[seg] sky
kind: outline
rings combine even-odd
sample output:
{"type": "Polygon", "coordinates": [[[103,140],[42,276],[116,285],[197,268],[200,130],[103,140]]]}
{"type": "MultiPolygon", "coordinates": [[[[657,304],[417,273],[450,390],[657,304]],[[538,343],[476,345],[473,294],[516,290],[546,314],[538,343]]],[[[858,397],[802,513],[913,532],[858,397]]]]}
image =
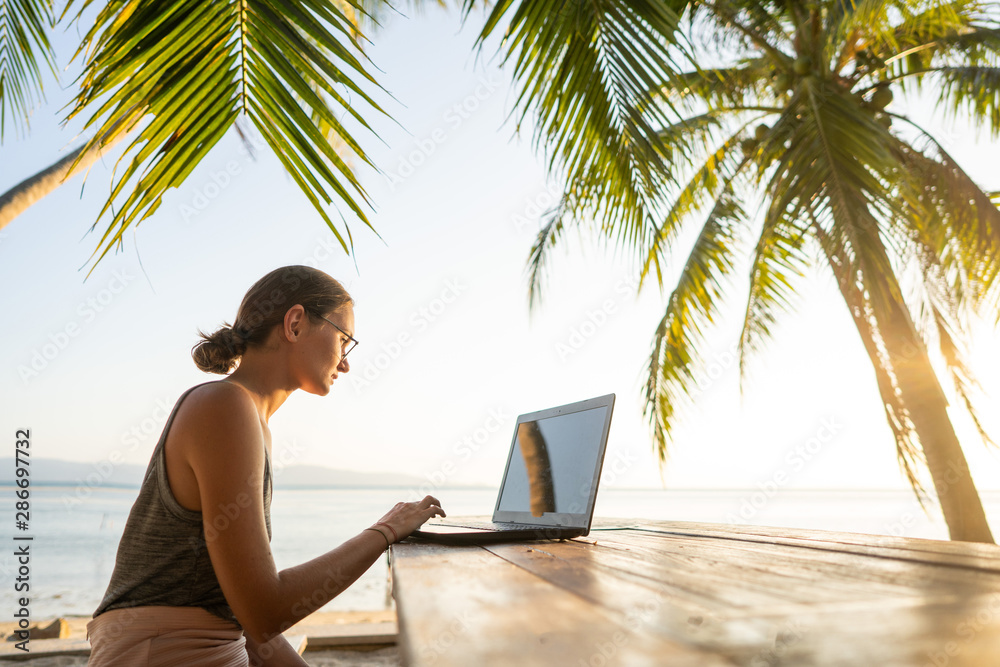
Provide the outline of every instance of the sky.
{"type": "MultiPolygon", "coordinates": [[[[708,345],[698,404],[687,410],[662,468],[654,452],[642,403],[645,365],[666,298],[653,286],[636,295],[634,266],[585,235],[571,235],[552,255],[552,274],[541,308],[529,314],[525,265],[541,215],[559,193],[527,131],[515,132],[510,74],[487,47],[478,57],[472,46],[483,18],[473,14],[463,28],[456,12],[437,9],[389,17],[369,49],[391,118],[375,124],[378,136],[358,136],[384,174],[361,168],[358,174],[374,205],[370,218],[379,236],[354,224],[355,257],[346,256],[315,210],[265,147],[253,159],[231,131],[179,189],[169,192],[158,212],[127,233],[122,251],[108,254],[85,281],[103,227],[89,233],[108,192],[114,160],[106,159],[38,203],[0,233],[2,301],[0,388],[2,434],[30,427],[33,456],[92,462],[97,472],[122,462],[146,465],[171,408],[184,389],[215,378],[197,370],[189,356],[198,334],[232,321],[245,291],[263,274],[285,264],[310,264],[341,280],[355,299],[357,349],[351,355],[352,371],[338,380],[328,397],[294,394],[270,420],[275,466],[298,464],[419,476],[432,487],[454,484],[499,485],[517,415],[607,393],[617,394],[602,485],[678,488],[752,488],[778,480],[786,488],[906,488],[866,354],[830,276],[816,269],[803,282],[795,312],[784,318],[764,352],[753,358],[741,393],[735,349],[746,293],[737,279],[708,345]]],[[[0,149],[0,193],[80,144],[78,120],[63,127],[64,106],[72,97],[72,65],[35,113],[27,137],[8,135],[0,149]]],[[[983,187],[1000,190],[999,177],[988,161],[997,144],[898,96],[893,107],[927,121],[983,187]]],[[[984,447],[960,411],[953,415],[979,488],[1000,490],[1000,452],[984,447]]],[[[994,397],[1000,389],[998,333],[984,324],[976,338],[972,365],[994,397]]],[[[79,35],[74,27],[56,38],[59,63],[65,65],[79,35]]],[[[665,284],[671,287],[692,236],[683,236],[665,284]]],[[[999,429],[986,400],[987,425],[999,429]]]]}

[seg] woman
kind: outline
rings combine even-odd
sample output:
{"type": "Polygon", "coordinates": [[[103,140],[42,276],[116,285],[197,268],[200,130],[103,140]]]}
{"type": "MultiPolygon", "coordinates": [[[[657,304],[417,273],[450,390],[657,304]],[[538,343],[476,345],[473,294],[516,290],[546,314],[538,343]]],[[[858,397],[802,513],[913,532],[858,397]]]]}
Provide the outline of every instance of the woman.
{"type": "Polygon", "coordinates": [[[167,421],[126,524],[108,589],[87,629],[92,648],[89,666],[189,666],[306,665],[280,633],[328,602],[362,575],[392,543],[404,538],[432,516],[445,516],[438,501],[429,495],[419,502],[399,503],[377,522],[335,549],[301,565],[277,571],[270,551],[271,437],[267,421],[296,389],[325,396],[338,376],[351,370],[346,355],[355,346],[353,300],[338,282],[321,271],[305,266],[288,266],[268,273],[246,293],[233,324],[203,337],[191,352],[197,366],[208,373],[230,374],[227,379],[196,385],[181,396],[167,421]]]}

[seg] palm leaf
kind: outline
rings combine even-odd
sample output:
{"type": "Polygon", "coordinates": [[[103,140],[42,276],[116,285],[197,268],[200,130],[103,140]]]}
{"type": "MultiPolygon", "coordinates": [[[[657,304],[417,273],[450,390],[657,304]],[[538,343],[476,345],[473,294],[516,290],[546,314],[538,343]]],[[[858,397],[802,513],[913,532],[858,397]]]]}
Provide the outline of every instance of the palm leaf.
{"type": "Polygon", "coordinates": [[[794,280],[804,277],[809,260],[804,248],[807,241],[806,230],[784,215],[781,208],[773,203],[768,209],[750,267],[750,283],[746,308],[738,346],[741,391],[747,374],[749,354],[762,352],[764,341],[770,338],[779,313],[788,312],[794,308],[794,280]]]}
{"type": "Polygon", "coordinates": [[[915,280],[921,297],[917,310],[925,344],[930,348],[936,344],[958,394],[984,442],[989,445],[995,444],[983,425],[975,399],[983,390],[966,360],[969,315],[982,308],[984,297],[1000,272],[1000,213],[988,195],[975,185],[942,148],[932,140],[931,144],[939,152],[919,151],[904,142],[899,142],[899,154],[906,179],[900,184],[917,192],[915,199],[922,204],[903,221],[913,249],[910,265],[921,269],[910,274],[915,280]]]}
{"type": "Polygon", "coordinates": [[[993,140],[1000,135],[1000,67],[974,66],[943,67],[933,70],[933,80],[939,91],[936,97],[935,106],[955,118],[969,119],[973,127],[985,127],[993,140]]]}
{"type": "Polygon", "coordinates": [[[548,262],[548,251],[556,245],[563,234],[567,225],[574,221],[566,215],[566,208],[562,205],[566,197],[562,197],[559,205],[551,211],[546,212],[544,216],[547,220],[539,231],[529,254],[527,266],[529,289],[529,311],[533,310],[537,305],[541,303],[548,262]]]}
{"type": "Polygon", "coordinates": [[[94,225],[110,210],[112,218],[94,254],[98,262],[121,238],[126,229],[153,214],[168,189],[179,186],[241,115],[250,120],[346,250],[351,252],[350,230],[341,213],[344,228],[334,224],[324,206],[340,201],[361,221],[371,226],[359,202],[369,201],[351,168],[330,143],[332,132],[366,163],[371,164],[358,142],[336,116],[334,102],[362,127],[371,130],[358,109],[361,102],[377,112],[384,113],[354,78],[377,87],[361,60],[356,27],[334,0],[212,0],[170,0],[137,6],[113,1],[101,11],[77,54],[86,57],[80,93],[68,118],[90,111],[85,127],[98,129],[89,144],[107,143],[123,132],[137,132],[119,163],[125,165],[94,225]],[[346,101],[337,85],[350,92],[353,104],[346,101]]]}
{"type": "Polygon", "coordinates": [[[987,20],[978,20],[970,25],[969,29],[956,34],[937,39],[934,43],[933,50],[934,54],[939,56],[942,64],[958,62],[972,66],[985,64],[996,61],[996,57],[1000,54],[1000,31],[996,17],[991,17],[987,20]]]}
{"type": "Polygon", "coordinates": [[[693,371],[697,360],[697,351],[704,343],[703,327],[712,321],[724,296],[724,283],[733,270],[741,228],[746,224],[746,214],[733,188],[733,179],[724,184],[685,263],[676,286],[668,299],[666,311],[657,327],[648,366],[644,413],[649,417],[653,429],[654,445],[662,462],[666,458],[668,445],[679,405],[693,394],[695,380],[693,371]]]}
{"type": "Polygon", "coordinates": [[[31,110],[43,99],[42,65],[46,66],[52,75],[56,75],[54,56],[47,32],[55,20],[51,0],[0,0],[0,142],[2,142],[8,121],[19,131],[27,128],[31,110]]]}
{"type": "MultiPolygon", "coordinates": [[[[707,201],[716,200],[722,187],[730,187],[731,182],[747,163],[747,159],[739,156],[737,148],[741,134],[737,132],[720,145],[717,150],[711,152],[686,184],[674,198],[673,202],[663,219],[649,236],[648,246],[640,248],[640,257],[644,259],[639,278],[639,290],[644,285],[649,275],[651,267],[655,268],[657,286],[663,287],[663,270],[668,261],[669,249],[675,241],[683,223],[707,201]]],[[[691,119],[667,128],[666,132],[677,132],[680,125],[686,131],[692,126],[691,119]]],[[[677,144],[682,140],[674,139],[671,143],[677,144]]]]}
{"type": "MultiPolygon", "coordinates": [[[[887,3],[887,9],[901,13],[901,18],[895,21],[890,35],[886,35],[884,46],[892,49],[898,54],[902,52],[921,50],[937,41],[967,32],[974,25],[984,6],[980,0],[950,0],[946,2],[929,2],[925,1],[914,3],[887,3]]],[[[877,49],[882,45],[876,44],[877,49]]]]}
{"type": "Polygon", "coordinates": [[[1000,299],[998,292],[1000,272],[1000,211],[991,196],[980,188],[935,139],[918,126],[914,125],[931,145],[923,152],[901,143],[898,147],[901,163],[902,185],[914,192],[908,198],[919,203],[903,220],[916,232],[941,264],[949,279],[951,294],[961,294],[961,305],[983,312],[996,312],[1000,299]]]}
{"type": "Polygon", "coordinates": [[[934,313],[937,326],[937,333],[940,353],[946,364],[956,390],[973,422],[983,442],[988,445],[996,446],[995,441],[990,437],[983,424],[978,407],[975,401],[975,396],[982,395],[982,387],[969,365],[965,357],[964,346],[956,343],[954,332],[954,327],[950,325],[948,319],[943,311],[935,309],[934,313]]]}
{"type": "Polygon", "coordinates": [[[691,97],[706,105],[708,113],[717,112],[726,107],[743,107],[749,105],[756,106],[767,93],[770,85],[769,78],[774,72],[774,63],[769,57],[746,58],[731,67],[691,71],[679,74],[676,82],[665,88],[656,92],[656,96],[664,96],[669,100],[691,97]]]}
{"type": "MultiPolygon", "coordinates": [[[[892,136],[845,94],[831,91],[818,82],[809,82],[802,88],[800,104],[783,117],[802,116],[787,133],[787,149],[777,155],[769,189],[777,212],[806,226],[814,219],[845,238],[836,240],[854,254],[859,270],[871,275],[892,271],[892,267],[879,253],[865,252],[871,249],[881,249],[886,240],[882,235],[879,220],[903,215],[906,205],[897,192],[891,192],[885,184],[893,180],[897,162],[885,138],[892,136]]],[[[901,301],[901,294],[877,292],[883,284],[870,285],[877,308],[901,301]]]]}
{"type": "Polygon", "coordinates": [[[787,8],[751,0],[716,0],[711,3],[691,3],[689,7],[692,26],[703,15],[718,27],[709,33],[709,38],[715,40],[716,49],[723,52],[764,52],[774,65],[787,64],[793,59],[783,50],[794,46],[794,22],[789,22],[784,14],[787,8]]]}
{"type": "Polygon", "coordinates": [[[956,392],[962,401],[984,444],[995,446],[996,444],[985,429],[975,398],[983,394],[982,387],[967,361],[967,345],[963,341],[968,335],[963,316],[961,282],[958,290],[954,289],[955,283],[949,280],[947,265],[942,261],[934,246],[918,238],[916,244],[915,260],[921,268],[918,278],[922,284],[923,303],[920,310],[926,314],[927,325],[924,340],[928,348],[936,340],[938,349],[949,373],[956,392]]]}
{"type": "Polygon", "coordinates": [[[675,36],[682,3],[648,2],[644,0],[570,1],[566,2],[500,2],[495,6],[479,36],[479,46],[496,30],[501,20],[510,14],[503,44],[504,63],[513,60],[513,76],[520,88],[515,106],[520,108],[519,125],[530,111],[536,116],[534,144],[547,146],[549,170],[560,173],[566,193],[572,190],[570,216],[593,215],[605,230],[613,230],[619,241],[627,245],[642,237],[653,216],[653,200],[670,176],[664,156],[665,149],[655,127],[667,123],[667,110],[650,104],[650,93],[674,76],[678,54],[682,52],[675,36]]]}

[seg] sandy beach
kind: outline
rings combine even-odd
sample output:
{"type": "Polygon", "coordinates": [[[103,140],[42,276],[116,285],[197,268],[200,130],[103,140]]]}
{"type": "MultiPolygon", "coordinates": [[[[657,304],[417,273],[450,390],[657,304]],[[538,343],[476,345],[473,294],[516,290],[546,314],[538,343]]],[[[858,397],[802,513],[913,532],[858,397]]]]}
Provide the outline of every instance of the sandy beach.
{"type": "MultiPolygon", "coordinates": [[[[398,649],[394,646],[382,646],[370,649],[358,648],[345,649],[325,648],[304,651],[303,657],[309,665],[316,667],[352,666],[393,667],[400,664],[398,649]]],[[[294,626],[288,634],[304,634],[311,637],[330,635],[328,626],[345,626],[349,625],[370,626],[373,631],[395,623],[397,614],[392,610],[377,610],[373,611],[324,612],[314,613],[294,626]]],[[[16,664],[38,667],[80,667],[86,664],[86,656],[69,655],[48,657],[17,659],[16,664]]],[[[67,616],[61,618],[66,622],[60,637],[66,639],[86,639],[86,625],[92,618],[88,616],[67,616]]],[[[0,637],[7,641],[18,625],[13,622],[0,623],[0,637]]],[[[48,628],[57,618],[37,620],[32,624],[32,628],[48,628]]]]}

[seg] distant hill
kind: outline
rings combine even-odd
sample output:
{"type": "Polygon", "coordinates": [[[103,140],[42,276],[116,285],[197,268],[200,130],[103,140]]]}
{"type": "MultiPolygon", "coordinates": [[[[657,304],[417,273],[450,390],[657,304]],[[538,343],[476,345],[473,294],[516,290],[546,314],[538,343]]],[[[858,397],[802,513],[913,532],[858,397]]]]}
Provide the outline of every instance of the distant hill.
{"type": "MultiPolygon", "coordinates": [[[[132,487],[136,488],[140,486],[146,469],[146,465],[128,464],[113,464],[108,461],[86,463],[47,458],[30,458],[31,481],[33,485],[71,485],[132,487]]],[[[407,475],[388,473],[372,473],[335,469],[311,465],[293,465],[282,468],[275,467],[273,484],[275,488],[313,488],[322,487],[345,488],[399,487],[419,486],[428,483],[424,479],[407,475]]],[[[14,484],[14,458],[0,458],[0,485],[14,484]]]]}

